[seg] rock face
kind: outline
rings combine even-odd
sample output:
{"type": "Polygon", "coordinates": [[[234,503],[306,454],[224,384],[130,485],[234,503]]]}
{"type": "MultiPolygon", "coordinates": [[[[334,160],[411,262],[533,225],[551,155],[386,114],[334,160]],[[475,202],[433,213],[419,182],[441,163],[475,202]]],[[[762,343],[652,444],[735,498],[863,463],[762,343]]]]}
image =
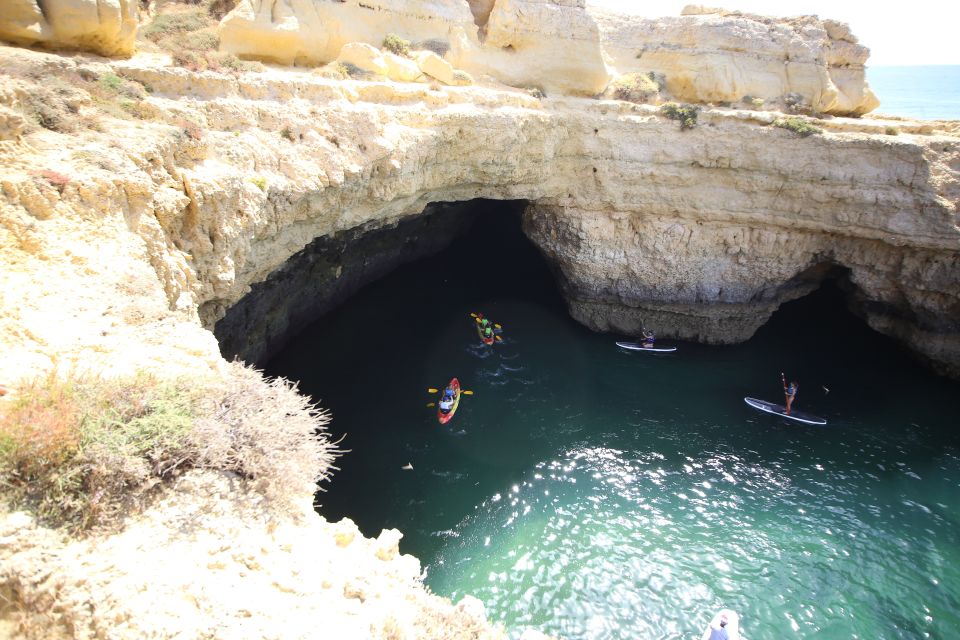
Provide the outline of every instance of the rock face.
{"type": "Polygon", "coordinates": [[[617,15],[596,11],[592,13],[601,31],[604,50],[619,73],[653,72],[665,78],[665,89],[677,100],[690,102],[739,103],[746,97],[762,101],[766,108],[783,109],[788,106],[821,113],[856,115],[874,110],[880,103],[867,85],[864,66],[870,51],[858,43],[846,24],[810,16],[780,19],[689,6],[681,17],[656,19],[617,15]]]}
{"type": "Polygon", "coordinates": [[[662,79],[665,97],[685,102],[741,103],[746,98],[753,108],[802,110],[839,115],[862,115],[880,104],[867,85],[864,66],[870,50],[858,44],[847,25],[813,16],[779,19],[689,6],[681,17],[652,19],[611,14],[587,8],[585,0],[502,0],[494,1],[424,0],[404,3],[402,8],[385,0],[316,3],[305,0],[244,0],[223,21],[220,33],[224,49],[242,56],[290,63],[317,64],[336,59],[342,47],[356,41],[379,47],[387,33],[395,32],[414,43],[441,42],[447,59],[454,67],[520,87],[539,87],[548,93],[600,94],[616,74],[651,73],[662,79]]]}
{"type": "MultiPolygon", "coordinates": [[[[662,334],[723,343],[746,339],[782,301],[801,295],[829,270],[845,270],[859,310],[876,329],[899,338],[942,368],[957,374],[960,357],[957,273],[960,142],[947,128],[921,123],[834,119],[820,122],[825,133],[804,138],[772,125],[774,114],[718,109],[704,109],[695,128],[685,131],[652,106],[572,98],[537,100],[524,93],[469,87],[436,90],[422,84],[332,81],[307,72],[249,74],[237,77],[150,66],[137,60],[109,65],[112,72],[149,84],[155,91],[144,101],[156,111],[152,121],[119,121],[110,126],[123,137],[72,136],[44,130],[31,136],[30,148],[7,141],[2,206],[4,295],[35,288],[49,295],[24,295],[6,325],[0,383],[16,380],[21,371],[49,369],[52,358],[130,369],[132,360],[164,367],[220,366],[216,345],[209,331],[249,292],[317,238],[335,238],[351,230],[373,230],[421,213],[428,204],[484,198],[530,201],[526,230],[557,266],[574,315],[593,328],[633,332],[644,322],[662,334]],[[36,174],[39,166],[70,177],[64,185],[36,174]],[[201,134],[186,134],[185,121],[194,122],[201,134]],[[56,295],[65,288],[79,292],[66,300],[56,295]],[[97,239],[74,247],[75,236],[97,239]]],[[[82,62],[8,49],[3,55],[11,70],[27,59],[52,73],[82,62]]],[[[260,334],[274,346],[282,321],[260,334]]]]}
{"type": "Polygon", "coordinates": [[[128,56],[133,53],[138,17],[138,4],[136,0],[5,0],[0,18],[0,39],[29,46],[42,46],[46,48],[80,50],[89,51],[107,56],[128,56]]]}
{"type": "Polygon", "coordinates": [[[356,41],[379,47],[389,32],[413,42],[415,48],[439,48],[453,67],[475,74],[489,75],[516,86],[536,86],[551,92],[598,94],[607,84],[610,76],[603,59],[597,26],[586,11],[585,0],[505,0],[469,3],[464,0],[346,0],[338,2],[315,2],[311,0],[243,0],[223,19],[219,33],[223,49],[239,56],[291,64],[314,65],[337,59],[343,47],[356,41]]]}

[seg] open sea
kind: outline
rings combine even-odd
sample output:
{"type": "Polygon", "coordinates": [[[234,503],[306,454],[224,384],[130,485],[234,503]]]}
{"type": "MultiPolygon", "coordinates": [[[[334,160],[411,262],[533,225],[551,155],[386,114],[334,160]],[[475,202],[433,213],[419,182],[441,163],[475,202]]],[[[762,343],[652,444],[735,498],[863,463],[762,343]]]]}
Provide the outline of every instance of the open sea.
{"type": "Polygon", "coordinates": [[[873,113],[886,114],[929,120],[960,120],[960,65],[943,65],[939,66],[911,66],[867,67],[867,80],[869,85],[881,101],[881,106],[873,113]]]}
{"type": "Polygon", "coordinates": [[[332,411],[334,436],[345,434],[340,469],[317,499],[326,518],[352,517],[369,537],[394,526],[404,532],[400,550],[420,557],[433,591],[456,600],[468,593],[484,601],[490,619],[504,624],[514,639],[528,627],[570,640],[695,639],[720,607],[738,611],[744,639],[960,639],[960,432],[956,415],[960,385],[935,375],[847,311],[839,288],[829,283],[807,298],[787,304],[746,344],[720,347],[676,342],[677,352],[664,355],[623,351],[613,343],[622,336],[593,333],[570,319],[545,262],[520,231],[519,216],[488,202],[472,232],[438,255],[406,266],[366,288],[302,333],[268,364],[267,373],[299,380],[301,389],[332,411]],[[753,410],[742,401],[748,395],[782,403],[780,371],[801,382],[795,408],[827,418],[827,427],[807,426],[753,410]],[[439,425],[428,388],[441,388],[455,375],[469,391],[449,425],[439,425]],[[482,312],[503,326],[503,343],[482,346],[470,314],[482,312]]]}

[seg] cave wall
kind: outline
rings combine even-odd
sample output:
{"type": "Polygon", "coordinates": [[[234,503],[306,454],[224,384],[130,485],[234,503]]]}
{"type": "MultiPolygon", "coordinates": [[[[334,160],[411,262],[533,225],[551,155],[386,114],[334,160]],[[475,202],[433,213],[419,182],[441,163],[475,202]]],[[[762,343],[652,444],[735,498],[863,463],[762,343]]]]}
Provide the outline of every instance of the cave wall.
{"type": "Polygon", "coordinates": [[[236,358],[261,366],[299,332],[326,312],[334,308],[365,285],[382,277],[401,265],[438,252],[467,230],[474,219],[475,212],[470,202],[458,203],[430,203],[420,215],[401,220],[391,225],[372,228],[361,227],[318,238],[290,258],[264,281],[254,284],[248,294],[230,308],[213,328],[224,357],[236,358]]]}

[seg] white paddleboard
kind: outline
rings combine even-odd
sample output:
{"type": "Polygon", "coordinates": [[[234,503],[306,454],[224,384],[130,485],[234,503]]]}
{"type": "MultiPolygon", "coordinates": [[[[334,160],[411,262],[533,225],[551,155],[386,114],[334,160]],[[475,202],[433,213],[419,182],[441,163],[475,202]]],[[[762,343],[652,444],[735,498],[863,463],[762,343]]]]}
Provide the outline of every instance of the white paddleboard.
{"type": "Polygon", "coordinates": [[[826,419],[820,417],[794,410],[788,415],[784,406],[766,401],[748,397],[744,397],[744,401],[753,408],[785,418],[808,424],[819,425],[823,425],[827,424],[826,419]]]}
{"type": "Polygon", "coordinates": [[[727,623],[725,627],[729,640],[740,640],[739,623],[739,618],[738,614],[731,610],[724,609],[718,612],[707,627],[702,637],[702,640],[709,640],[713,629],[721,629],[720,625],[721,617],[725,615],[727,619],[727,623]]]}
{"type": "Polygon", "coordinates": [[[651,348],[643,347],[641,343],[629,342],[616,342],[616,345],[622,348],[636,351],[657,352],[663,353],[676,351],[676,347],[649,347],[651,348]]]}

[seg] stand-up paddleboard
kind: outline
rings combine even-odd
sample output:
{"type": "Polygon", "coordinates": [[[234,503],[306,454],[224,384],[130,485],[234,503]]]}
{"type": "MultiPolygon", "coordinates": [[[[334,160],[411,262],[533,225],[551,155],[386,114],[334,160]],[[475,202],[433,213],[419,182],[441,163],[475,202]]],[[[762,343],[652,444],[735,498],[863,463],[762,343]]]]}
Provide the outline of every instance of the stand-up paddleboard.
{"type": "Polygon", "coordinates": [[[817,425],[827,425],[826,419],[792,409],[790,414],[786,414],[785,406],[745,396],[744,401],[750,406],[759,410],[785,418],[808,424],[817,425]]]}
{"type": "Polygon", "coordinates": [[[664,353],[677,351],[676,347],[644,347],[641,343],[631,342],[616,342],[616,345],[622,348],[629,350],[664,353]]]}
{"type": "Polygon", "coordinates": [[[739,623],[739,617],[737,613],[731,610],[724,609],[718,612],[711,621],[704,632],[701,640],[710,640],[713,631],[721,629],[721,618],[726,617],[727,624],[722,628],[725,628],[729,640],[740,640],[739,623]]]}

